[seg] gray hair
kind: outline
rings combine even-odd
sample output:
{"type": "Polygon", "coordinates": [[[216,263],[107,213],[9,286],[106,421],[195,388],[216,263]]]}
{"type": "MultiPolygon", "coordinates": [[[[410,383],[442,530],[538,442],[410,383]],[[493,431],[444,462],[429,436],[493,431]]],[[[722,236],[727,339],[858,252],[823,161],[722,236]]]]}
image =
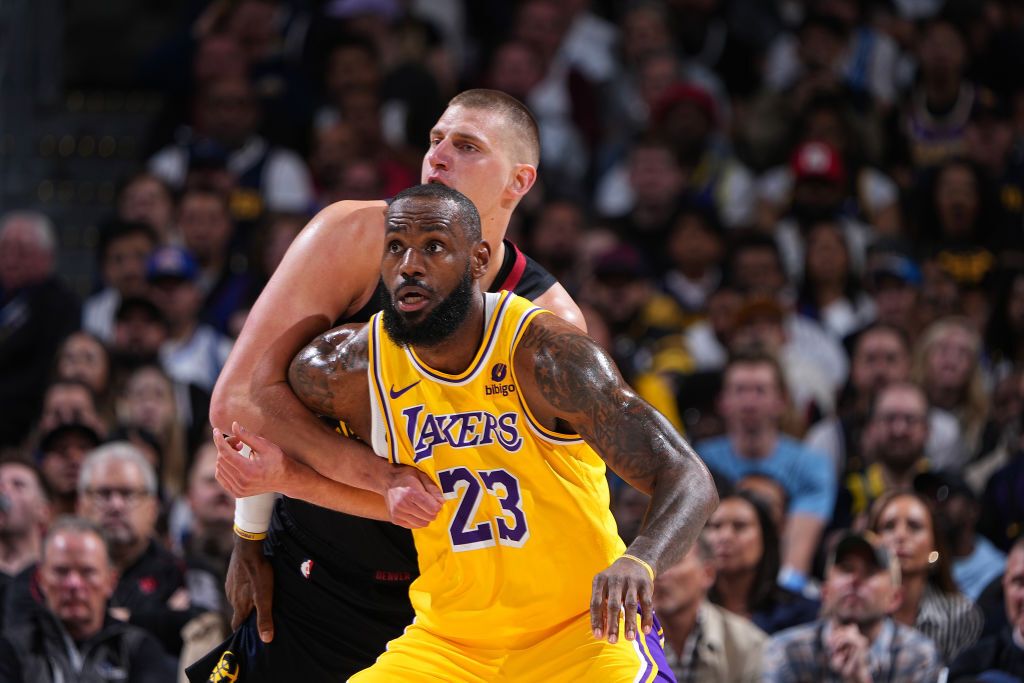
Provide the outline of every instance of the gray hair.
{"type": "Polygon", "coordinates": [[[86,457],[80,470],[78,482],[78,491],[80,495],[87,490],[96,469],[110,461],[115,461],[129,463],[135,465],[142,475],[146,490],[150,495],[155,495],[157,491],[157,477],[154,468],[139,449],[128,441],[115,441],[101,446],[91,451],[86,457]]]}
{"type": "Polygon", "coordinates": [[[112,567],[114,563],[109,543],[101,528],[90,520],[77,516],[65,515],[60,517],[49,526],[43,539],[41,550],[41,564],[45,562],[47,545],[58,533],[65,532],[76,535],[93,534],[102,542],[104,553],[112,567]]]}
{"type": "Polygon", "coordinates": [[[34,243],[40,248],[50,253],[55,252],[58,247],[55,227],[51,219],[40,211],[18,210],[6,213],[0,220],[0,239],[11,226],[18,223],[24,224],[28,227],[34,243]]]}

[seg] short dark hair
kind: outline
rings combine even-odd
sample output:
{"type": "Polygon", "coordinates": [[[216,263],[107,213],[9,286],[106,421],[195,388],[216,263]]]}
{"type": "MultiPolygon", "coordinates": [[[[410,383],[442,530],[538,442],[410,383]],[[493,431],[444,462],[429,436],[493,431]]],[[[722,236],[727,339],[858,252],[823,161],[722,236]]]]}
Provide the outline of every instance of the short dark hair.
{"type": "Polygon", "coordinates": [[[535,166],[539,165],[540,153],[540,140],[538,124],[529,109],[517,99],[501,91],[489,89],[471,89],[458,94],[449,101],[448,107],[460,106],[471,109],[479,109],[497,113],[504,117],[512,129],[508,134],[514,139],[521,142],[523,155],[522,162],[535,166]]]}
{"type": "Polygon", "coordinates": [[[154,247],[158,244],[159,239],[154,228],[142,222],[114,219],[102,223],[99,227],[99,238],[97,248],[98,263],[102,264],[105,259],[112,244],[120,240],[136,236],[142,236],[149,240],[154,247]]]}
{"type": "Polygon", "coordinates": [[[53,493],[46,478],[37,464],[23,457],[12,455],[7,455],[0,458],[0,468],[10,465],[14,465],[23,467],[31,471],[45,500],[49,502],[53,498],[53,493]]]}
{"type": "Polygon", "coordinates": [[[724,378],[733,367],[740,365],[767,365],[771,367],[776,378],[777,386],[783,395],[789,395],[788,387],[784,373],[778,359],[767,351],[755,347],[738,350],[731,354],[722,373],[724,387],[724,378]]]}
{"type": "Polygon", "coordinates": [[[450,202],[455,205],[462,229],[466,237],[473,242],[479,241],[482,235],[481,220],[478,211],[472,201],[456,190],[440,184],[422,184],[413,186],[402,191],[395,196],[388,208],[389,215],[393,206],[402,200],[416,198],[427,198],[450,202]]]}

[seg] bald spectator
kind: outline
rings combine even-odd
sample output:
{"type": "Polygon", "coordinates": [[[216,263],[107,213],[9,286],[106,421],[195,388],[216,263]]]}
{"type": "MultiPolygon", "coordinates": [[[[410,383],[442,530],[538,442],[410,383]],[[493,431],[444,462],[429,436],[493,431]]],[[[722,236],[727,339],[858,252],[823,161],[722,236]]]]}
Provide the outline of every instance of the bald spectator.
{"type": "Polygon", "coordinates": [[[0,447],[17,445],[24,440],[38,412],[44,387],[57,349],[62,340],[80,325],[80,305],[75,296],[55,275],[57,240],[52,222],[40,213],[25,211],[8,213],[0,221],[0,378],[0,415],[0,447]]]}
{"type": "Polygon", "coordinates": [[[748,620],[709,602],[706,597],[715,580],[713,549],[705,537],[701,536],[682,560],[657,576],[654,595],[655,607],[665,630],[666,656],[678,680],[714,683],[746,683],[760,680],[761,672],[761,652],[767,640],[766,634],[748,620]]]}
{"type": "Polygon", "coordinates": [[[27,623],[19,625],[6,633],[0,652],[6,654],[0,667],[0,680],[39,683],[67,683],[71,681],[126,681],[130,683],[169,683],[174,681],[174,661],[161,651],[159,644],[143,630],[115,620],[108,615],[108,604],[117,582],[117,571],[111,560],[102,532],[91,523],[77,518],[63,517],[51,527],[45,539],[38,574],[38,585],[45,607],[32,614],[27,623]]]}

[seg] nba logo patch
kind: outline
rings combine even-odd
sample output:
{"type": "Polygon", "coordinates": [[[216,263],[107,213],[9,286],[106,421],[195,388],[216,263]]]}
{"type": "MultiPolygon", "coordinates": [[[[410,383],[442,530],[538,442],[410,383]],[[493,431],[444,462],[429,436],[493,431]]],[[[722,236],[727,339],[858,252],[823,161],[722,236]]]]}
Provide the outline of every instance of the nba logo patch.
{"type": "Polygon", "coordinates": [[[492,381],[496,382],[500,382],[504,380],[506,376],[507,372],[507,368],[506,364],[500,363],[496,363],[492,368],[491,375],[492,381]]]}
{"type": "Polygon", "coordinates": [[[304,577],[304,578],[309,579],[313,565],[314,564],[312,559],[306,559],[300,566],[300,571],[304,577]]]}

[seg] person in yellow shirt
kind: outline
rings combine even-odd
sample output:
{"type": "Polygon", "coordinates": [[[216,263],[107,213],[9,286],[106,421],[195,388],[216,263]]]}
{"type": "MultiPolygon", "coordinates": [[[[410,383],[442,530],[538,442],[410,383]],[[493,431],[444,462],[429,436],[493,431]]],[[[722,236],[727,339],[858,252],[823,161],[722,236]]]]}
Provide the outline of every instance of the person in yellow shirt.
{"type": "MultiPolygon", "coordinates": [[[[477,281],[487,270],[491,248],[481,237],[479,215],[471,202],[457,191],[438,185],[421,185],[400,193],[388,209],[381,273],[387,300],[368,325],[347,325],[321,335],[296,356],[289,373],[290,384],[304,404],[318,414],[344,420],[348,429],[393,463],[414,466],[434,480],[447,501],[434,521],[413,532],[421,573],[409,591],[416,619],[370,668],[354,676],[351,681],[636,681],[673,680],[662,651],[652,603],[654,574],[675,564],[689,549],[718,500],[705,466],[671,424],[630,389],[600,346],[576,328],[512,293],[483,294],[477,281]],[[629,483],[652,496],[646,524],[627,549],[618,537],[608,503],[605,463],[629,483]]],[[[239,438],[252,447],[258,458],[288,459],[270,442],[237,428],[230,439],[218,439],[220,479],[231,491],[250,463],[232,452],[239,438]]]]}

